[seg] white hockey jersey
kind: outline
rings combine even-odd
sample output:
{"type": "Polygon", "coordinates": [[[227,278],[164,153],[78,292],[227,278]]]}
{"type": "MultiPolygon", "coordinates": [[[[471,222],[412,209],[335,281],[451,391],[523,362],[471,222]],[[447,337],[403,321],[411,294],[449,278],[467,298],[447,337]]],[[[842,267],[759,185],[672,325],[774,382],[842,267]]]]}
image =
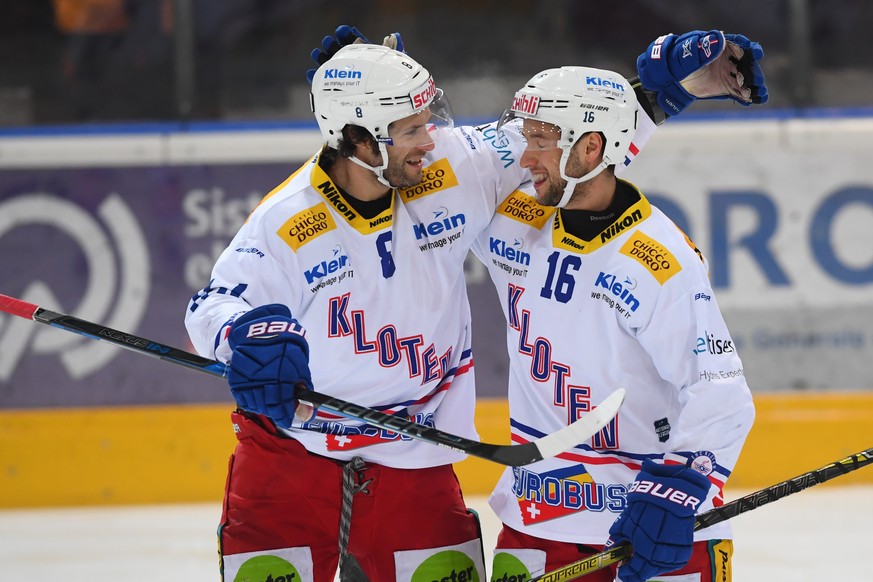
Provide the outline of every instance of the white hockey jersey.
{"type": "MultiPolygon", "coordinates": [[[[536,537],[587,544],[604,544],[611,524],[625,507],[625,494],[645,458],[696,463],[714,484],[703,511],[720,502],[721,487],[732,471],[755,414],[740,360],[716,303],[703,257],[681,231],[643,196],[590,243],[565,232],[558,210],[538,205],[530,195],[518,190],[501,204],[489,228],[472,248],[486,265],[495,284],[507,322],[510,363],[509,396],[512,440],[522,444],[560,429],[622,386],[628,391],[618,417],[590,441],[554,458],[504,472],[489,502],[505,524],[536,537]]],[[[721,524],[696,533],[698,539],[730,538],[729,525],[721,524]]]]}
{"type": "MultiPolygon", "coordinates": [[[[518,165],[526,143],[512,124],[497,132],[496,123],[434,132],[435,148],[425,156],[422,184],[392,193],[391,208],[368,220],[348,206],[315,157],[264,198],[216,262],[209,285],[192,297],[184,321],[197,353],[228,363],[231,353],[225,337],[233,318],[257,305],[284,303],[306,330],[313,384],[317,391],[468,438],[478,438],[474,426],[475,395],[469,307],[462,266],[469,250],[491,220],[497,205],[529,179],[529,173],[518,165]]],[[[463,454],[321,411],[313,421],[294,424],[287,434],[315,453],[344,461],[359,455],[366,461],[404,469],[435,466],[463,460],[463,454]]],[[[657,128],[642,108],[638,108],[639,128],[624,165],[628,165],[657,128]]]]}
{"type": "MultiPolygon", "coordinates": [[[[471,347],[471,320],[462,265],[474,240],[487,226],[499,201],[517,188],[527,174],[517,163],[524,146],[520,136],[508,130],[498,138],[494,125],[435,132],[435,149],[426,156],[423,182],[411,189],[394,191],[390,208],[370,220],[361,216],[346,203],[315,157],[264,199],[215,264],[210,284],[191,299],[185,322],[197,352],[228,363],[231,353],[224,336],[233,317],[258,305],[281,302],[305,328],[310,348],[310,366],[315,390],[468,438],[477,438],[473,421],[475,396],[471,347]]],[[[463,454],[319,410],[316,419],[285,431],[314,453],[343,460],[359,455],[366,461],[402,468],[435,466],[462,460],[463,454]]]]}

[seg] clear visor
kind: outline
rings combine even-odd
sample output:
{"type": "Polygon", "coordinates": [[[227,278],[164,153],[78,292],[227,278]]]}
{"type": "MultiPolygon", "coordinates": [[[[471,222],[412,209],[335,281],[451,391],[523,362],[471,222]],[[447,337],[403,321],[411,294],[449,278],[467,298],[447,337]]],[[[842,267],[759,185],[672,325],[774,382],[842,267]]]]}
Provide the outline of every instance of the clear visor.
{"type": "Polygon", "coordinates": [[[505,126],[510,124],[515,126],[525,142],[527,150],[531,151],[556,149],[560,147],[559,142],[562,132],[559,126],[530,118],[513,110],[506,109],[500,118],[497,128],[498,132],[502,131],[505,126]]]}
{"type": "Polygon", "coordinates": [[[423,147],[430,146],[433,142],[433,132],[440,130],[451,130],[454,126],[454,121],[450,103],[442,90],[437,88],[434,98],[430,105],[419,112],[391,123],[388,128],[389,138],[379,138],[378,142],[397,147],[423,147]]]}

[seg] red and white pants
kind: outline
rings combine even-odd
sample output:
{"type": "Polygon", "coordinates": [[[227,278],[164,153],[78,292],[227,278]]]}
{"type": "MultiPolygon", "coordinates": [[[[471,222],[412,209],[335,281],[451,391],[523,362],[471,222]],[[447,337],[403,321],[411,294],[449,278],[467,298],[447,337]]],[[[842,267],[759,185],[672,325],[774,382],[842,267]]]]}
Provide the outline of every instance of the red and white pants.
{"type": "MultiPolygon", "coordinates": [[[[309,453],[297,441],[277,435],[271,425],[257,417],[235,413],[232,417],[239,441],[229,463],[223,510],[218,534],[223,580],[267,580],[270,576],[274,582],[332,582],[338,566],[338,546],[344,463],[309,453]]],[[[476,569],[479,579],[485,579],[478,518],[466,509],[456,475],[450,465],[410,470],[368,464],[359,475],[359,479],[372,481],[354,497],[348,549],[371,581],[410,580],[413,573],[432,575],[431,579],[469,579],[476,569]]]]}

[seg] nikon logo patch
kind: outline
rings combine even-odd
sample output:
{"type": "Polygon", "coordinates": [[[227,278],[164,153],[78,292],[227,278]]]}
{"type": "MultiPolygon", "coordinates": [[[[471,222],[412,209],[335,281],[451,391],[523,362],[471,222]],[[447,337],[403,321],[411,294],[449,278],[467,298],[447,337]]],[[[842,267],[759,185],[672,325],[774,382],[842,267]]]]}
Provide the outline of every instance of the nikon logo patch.
{"type": "Polygon", "coordinates": [[[522,223],[527,224],[538,230],[543,227],[555,211],[555,209],[539,205],[534,198],[520,191],[516,190],[499,206],[496,212],[507,217],[522,223]]]}
{"type": "Polygon", "coordinates": [[[644,266],[662,285],[673,276],[683,269],[676,258],[662,245],[638,230],[629,238],[621,248],[620,252],[636,260],[644,266]]]}
{"type": "Polygon", "coordinates": [[[293,216],[284,223],[277,233],[290,247],[296,251],[306,243],[337,227],[326,205],[322,202],[293,216]]]}
{"type": "Polygon", "coordinates": [[[423,179],[421,183],[413,187],[398,190],[401,199],[404,203],[443,190],[456,186],[458,181],[447,159],[444,158],[423,169],[423,179]]]}

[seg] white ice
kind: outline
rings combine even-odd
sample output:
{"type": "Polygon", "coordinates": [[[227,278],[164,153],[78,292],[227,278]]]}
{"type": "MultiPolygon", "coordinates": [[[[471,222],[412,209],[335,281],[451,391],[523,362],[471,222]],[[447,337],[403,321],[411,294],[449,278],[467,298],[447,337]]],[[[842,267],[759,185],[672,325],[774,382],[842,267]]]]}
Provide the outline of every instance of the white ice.
{"type": "MultiPolygon", "coordinates": [[[[4,582],[31,580],[54,580],[66,582],[214,582],[218,581],[215,532],[220,510],[219,504],[207,504],[20,510],[0,510],[0,579],[4,582]]],[[[810,581],[837,580],[844,582],[873,581],[866,552],[873,549],[873,535],[868,527],[873,521],[873,486],[827,486],[795,494],[732,519],[735,535],[734,582],[810,581]]],[[[494,542],[499,526],[483,497],[475,497],[468,500],[482,517],[486,547],[494,542]]]]}

